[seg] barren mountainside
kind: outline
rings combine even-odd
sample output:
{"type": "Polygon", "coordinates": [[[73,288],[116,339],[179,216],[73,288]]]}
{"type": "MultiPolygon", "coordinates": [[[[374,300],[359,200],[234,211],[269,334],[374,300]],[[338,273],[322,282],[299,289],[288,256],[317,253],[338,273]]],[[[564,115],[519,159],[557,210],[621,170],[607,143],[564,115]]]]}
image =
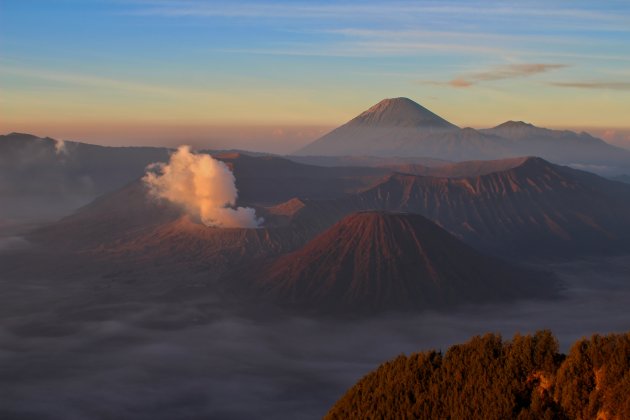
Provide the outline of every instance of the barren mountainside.
{"type": "MultiPolygon", "coordinates": [[[[538,158],[520,158],[507,161],[457,164],[443,170],[452,174],[469,171],[483,173],[491,169],[509,168],[478,176],[451,178],[399,174],[387,175],[374,185],[354,194],[345,194],[339,198],[322,199],[296,198],[271,206],[257,208],[258,215],[265,218],[265,229],[287,229],[295,237],[287,242],[294,245],[310,239],[351,213],[364,210],[380,210],[422,214],[460,239],[482,251],[515,258],[554,258],[622,251],[630,247],[630,186],[566,167],[557,166],[538,158]]],[[[34,237],[39,241],[69,244],[76,248],[91,247],[90,243],[119,244],[146,235],[163,225],[176,221],[182,214],[181,210],[146,195],[146,188],[138,181],[121,190],[104,196],[66,218],[39,231],[34,237]]],[[[273,188],[275,174],[266,181],[267,188],[273,188]]],[[[321,175],[315,174],[312,179],[314,185],[321,175]]],[[[331,183],[336,177],[327,178],[331,183]]],[[[208,229],[200,224],[199,229],[208,229]]]]}
{"type": "Polygon", "coordinates": [[[630,166],[630,151],[613,146],[586,133],[577,133],[566,130],[553,130],[541,128],[519,121],[509,121],[493,128],[477,130],[470,128],[461,129],[407,98],[395,98],[383,100],[358,116],[299,150],[296,155],[331,156],[361,156],[368,155],[384,157],[415,156],[448,160],[499,159],[517,156],[538,156],[557,163],[610,165],[618,170],[630,166]]]}
{"type": "Polygon", "coordinates": [[[226,163],[233,171],[236,181],[240,201],[249,204],[275,204],[295,197],[317,199],[339,198],[366,188],[373,185],[384,176],[393,172],[390,168],[368,167],[324,167],[294,162],[284,158],[267,156],[253,157],[238,152],[228,154],[213,154],[214,157],[226,163]]]}
{"type": "Polygon", "coordinates": [[[408,164],[392,165],[388,167],[399,173],[427,176],[451,178],[459,178],[486,175],[495,172],[503,171],[517,167],[523,164],[529,157],[516,157],[510,158],[494,160],[481,160],[465,161],[453,163],[446,163],[439,165],[431,166],[427,166],[416,164],[408,164]]]}
{"type": "Polygon", "coordinates": [[[394,175],[381,184],[357,195],[358,207],[414,212],[425,215],[467,242],[487,250],[510,252],[514,254],[529,253],[567,255],[584,251],[613,251],[617,247],[627,246],[630,235],[630,187],[590,174],[551,164],[539,158],[529,158],[517,167],[476,177],[456,179],[394,175]]]}
{"type": "Polygon", "coordinates": [[[211,268],[212,276],[233,265],[287,252],[303,244],[313,233],[309,230],[300,230],[284,227],[255,229],[239,228],[220,228],[208,227],[184,214],[181,209],[163,200],[156,199],[148,194],[147,188],[141,181],[137,181],[117,192],[103,196],[69,216],[55,223],[43,227],[31,233],[28,239],[36,244],[88,255],[93,258],[128,262],[134,266],[151,261],[167,262],[174,266],[182,264],[188,269],[211,268]]]}
{"type": "Polygon", "coordinates": [[[341,313],[373,312],[385,310],[421,310],[429,308],[446,308],[456,304],[501,301],[530,297],[543,297],[553,295],[555,284],[549,275],[512,266],[500,260],[482,255],[421,215],[378,212],[360,212],[348,216],[295,252],[281,257],[263,268],[257,267],[249,275],[256,287],[275,297],[284,305],[341,313]]]}
{"type": "Polygon", "coordinates": [[[628,165],[630,161],[630,152],[626,150],[609,144],[600,139],[596,138],[585,132],[578,133],[568,130],[553,130],[539,127],[520,121],[509,121],[493,128],[480,130],[483,134],[495,135],[512,141],[510,148],[513,155],[536,155],[555,162],[570,164],[576,162],[588,162],[592,164],[617,165],[628,165]]]}
{"type": "Polygon", "coordinates": [[[538,158],[527,158],[513,161],[517,166],[483,175],[459,178],[451,178],[397,174],[386,177],[381,183],[347,199],[339,200],[307,200],[289,216],[293,223],[301,225],[316,224],[323,227],[329,226],[354,211],[369,210],[397,211],[422,214],[466,242],[483,251],[509,257],[554,259],[579,255],[621,252],[630,247],[630,187],[589,173],[555,165],[538,158]]]}

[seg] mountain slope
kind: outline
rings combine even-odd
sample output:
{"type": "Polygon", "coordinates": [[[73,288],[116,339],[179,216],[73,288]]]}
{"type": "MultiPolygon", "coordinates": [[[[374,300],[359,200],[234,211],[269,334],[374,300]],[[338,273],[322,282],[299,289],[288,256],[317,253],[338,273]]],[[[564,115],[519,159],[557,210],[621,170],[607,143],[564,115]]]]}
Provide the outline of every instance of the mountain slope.
{"type": "Polygon", "coordinates": [[[539,158],[529,158],[519,166],[508,170],[475,177],[455,179],[393,175],[385,182],[358,195],[357,199],[359,208],[373,208],[420,213],[439,223],[443,227],[473,245],[495,252],[508,252],[512,254],[567,255],[589,251],[609,252],[630,245],[630,189],[625,185],[607,180],[591,174],[551,164],[539,158]]]}
{"type": "Polygon", "coordinates": [[[613,146],[586,133],[544,129],[523,122],[509,121],[494,128],[478,130],[470,128],[460,129],[418,104],[406,98],[385,99],[360,115],[298,151],[295,155],[332,156],[363,156],[368,155],[384,157],[417,156],[457,161],[486,159],[500,159],[518,156],[537,156],[562,164],[587,164],[611,167],[599,169],[615,172],[630,167],[630,151],[613,146]]]}
{"type": "MultiPolygon", "coordinates": [[[[68,141],[63,142],[50,138],[40,138],[28,134],[12,133],[12,134],[0,136],[0,172],[12,185],[14,189],[20,188],[20,193],[29,192],[39,193],[44,190],[59,193],[75,191],[79,193],[87,192],[98,195],[118,189],[135,179],[142,176],[148,164],[167,160],[170,150],[166,148],[138,147],[108,147],[68,141]]],[[[0,184],[0,188],[10,186],[9,185],[0,184]]],[[[0,193],[7,192],[0,189],[0,193]]]]}
{"type": "Polygon", "coordinates": [[[0,212],[0,218],[5,217],[19,219],[41,219],[58,218],[87,203],[102,194],[116,190],[142,175],[148,163],[168,160],[169,149],[163,148],[137,147],[106,147],[68,141],[62,142],[49,138],[41,138],[28,134],[13,133],[0,136],[0,196],[3,202],[0,212]]]}
{"type": "Polygon", "coordinates": [[[455,178],[432,177],[397,174],[387,177],[383,182],[348,199],[329,201],[307,200],[289,216],[293,224],[305,225],[314,224],[323,227],[330,226],[351,212],[365,210],[379,210],[417,213],[429,218],[459,238],[483,251],[513,258],[565,258],[579,255],[617,253],[630,249],[630,186],[588,173],[552,164],[538,158],[526,158],[514,167],[478,176],[455,178]]]}
{"type": "Polygon", "coordinates": [[[617,165],[630,165],[630,152],[607,143],[584,132],[578,133],[567,130],[553,130],[539,127],[520,121],[509,121],[493,128],[480,130],[484,134],[500,136],[511,141],[510,150],[515,155],[536,155],[552,161],[566,164],[577,163],[583,163],[617,165]]]}
{"type": "MultiPolygon", "coordinates": [[[[148,270],[160,266],[162,271],[189,273],[206,272],[208,278],[217,278],[230,268],[251,262],[259,258],[266,258],[288,252],[300,246],[314,234],[308,230],[294,230],[286,226],[256,229],[240,228],[222,228],[208,227],[184,214],[181,209],[163,200],[159,200],[150,196],[143,182],[137,181],[118,191],[105,195],[79,210],[72,215],[34,231],[27,237],[33,244],[45,250],[52,250],[74,255],[79,259],[87,258],[91,261],[104,262],[121,270],[148,270]]],[[[89,270],[87,266],[81,269],[89,270]]]]}
{"type": "MultiPolygon", "coordinates": [[[[435,222],[458,238],[482,251],[512,258],[564,258],[582,255],[617,253],[630,249],[630,186],[566,167],[558,166],[537,158],[527,158],[494,163],[475,163],[462,170],[482,171],[498,167],[502,170],[478,176],[453,178],[418,176],[401,174],[388,175],[375,185],[357,193],[323,199],[304,197],[269,207],[257,207],[257,214],[265,218],[265,228],[292,231],[284,251],[294,249],[351,213],[364,210],[381,210],[421,214],[435,222]]],[[[40,231],[40,239],[49,243],[66,243],[76,249],[93,249],[98,246],[116,246],[144,235],[151,235],[152,231],[181,217],[181,211],[158,201],[148,198],[144,186],[139,181],[124,189],[104,196],[71,216],[40,231]]],[[[264,184],[267,189],[274,189],[275,179],[272,175],[264,184]]],[[[314,175],[312,185],[316,185],[320,178],[314,175]]],[[[302,183],[296,175],[295,189],[302,183]]],[[[292,178],[290,169],[283,177],[292,178]]],[[[253,170],[251,180],[258,173],[253,170]]]]}
{"type": "Polygon", "coordinates": [[[387,167],[397,172],[407,174],[427,176],[451,178],[457,178],[479,176],[511,169],[524,163],[529,157],[517,157],[495,160],[481,160],[465,161],[453,163],[444,163],[440,165],[428,166],[413,164],[407,164],[391,165],[387,167]]]}
{"type": "MultiPolygon", "coordinates": [[[[164,148],[138,147],[107,147],[69,141],[63,142],[50,138],[41,138],[26,134],[14,133],[0,137],[0,195],[3,199],[3,205],[0,209],[0,218],[21,218],[32,213],[33,218],[56,219],[66,215],[103,194],[115,191],[144,175],[148,164],[168,161],[171,150],[164,148]]],[[[284,201],[296,196],[307,198],[338,198],[371,185],[391,170],[387,168],[362,168],[358,167],[328,168],[297,163],[279,157],[267,156],[253,156],[243,153],[224,153],[205,151],[216,158],[224,161],[233,168],[242,201],[251,204],[272,204],[284,201]]]]}
{"type": "Polygon", "coordinates": [[[380,212],[361,212],[348,216],[298,250],[282,257],[264,268],[256,268],[253,274],[255,287],[273,296],[282,304],[324,312],[354,313],[361,312],[372,313],[383,310],[420,310],[428,308],[446,308],[456,304],[511,300],[519,298],[548,296],[553,293],[553,282],[547,274],[529,271],[511,266],[502,261],[480,254],[422,216],[411,214],[395,214],[380,212]]]}
{"type": "Polygon", "coordinates": [[[484,159],[498,156],[509,156],[508,151],[505,147],[505,140],[494,136],[482,134],[470,128],[461,129],[436,115],[420,105],[406,98],[396,98],[383,100],[360,115],[298,151],[297,155],[329,156],[333,155],[342,156],[349,155],[362,156],[366,155],[386,157],[411,156],[426,156],[432,158],[455,160],[484,159]]]}
{"type": "Polygon", "coordinates": [[[436,128],[439,129],[454,129],[458,127],[449,122],[413,101],[407,98],[401,97],[399,98],[385,99],[380,102],[347,123],[346,126],[351,127],[355,126],[392,127],[436,128]]]}
{"type": "Polygon", "coordinates": [[[350,156],[331,156],[289,155],[286,158],[299,163],[328,167],[342,166],[343,167],[375,167],[394,168],[401,165],[420,165],[430,167],[438,166],[450,163],[450,161],[425,157],[385,157],[358,155],[350,156]]]}
{"type": "Polygon", "coordinates": [[[223,160],[232,170],[235,176],[240,202],[252,205],[263,205],[276,204],[295,197],[315,199],[322,199],[339,198],[366,188],[373,185],[384,176],[393,172],[390,168],[365,167],[324,167],[294,162],[285,158],[266,156],[254,157],[239,153],[221,154],[212,154],[216,159],[223,160]]]}

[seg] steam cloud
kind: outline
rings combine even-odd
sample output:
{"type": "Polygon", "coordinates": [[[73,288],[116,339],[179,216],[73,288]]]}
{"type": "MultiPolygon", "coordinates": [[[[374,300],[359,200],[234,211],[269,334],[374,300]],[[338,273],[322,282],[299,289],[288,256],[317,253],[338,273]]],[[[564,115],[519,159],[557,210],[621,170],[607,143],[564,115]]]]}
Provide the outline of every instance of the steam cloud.
{"type": "Polygon", "coordinates": [[[56,139],[55,142],[55,151],[57,155],[67,154],[67,151],[65,141],[60,139],[56,139]]]}
{"type": "Polygon", "coordinates": [[[185,208],[188,213],[197,218],[207,226],[222,227],[241,227],[252,228],[259,227],[263,220],[256,217],[254,208],[235,207],[238,192],[236,188],[234,175],[224,163],[204,154],[195,154],[191,152],[189,146],[180,146],[176,152],[172,154],[168,164],[161,163],[150,165],[149,169],[143,179],[154,196],[166,199],[185,208]]]}

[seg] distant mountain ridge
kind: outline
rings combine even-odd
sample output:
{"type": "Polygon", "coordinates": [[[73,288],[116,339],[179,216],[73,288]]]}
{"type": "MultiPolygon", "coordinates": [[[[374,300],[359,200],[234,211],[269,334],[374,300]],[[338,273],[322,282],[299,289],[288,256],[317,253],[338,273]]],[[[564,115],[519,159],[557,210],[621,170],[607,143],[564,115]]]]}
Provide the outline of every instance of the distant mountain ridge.
{"type": "Polygon", "coordinates": [[[39,219],[58,218],[105,193],[114,191],[143,175],[146,166],[154,162],[167,161],[170,151],[166,148],[144,147],[107,147],[69,141],[62,142],[51,138],[40,138],[33,135],[21,133],[12,133],[7,135],[0,135],[0,195],[3,205],[0,209],[0,218],[28,218],[39,219]]]}
{"type": "MultiPolygon", "coordinates": [[[[266,222],[266,227],[295,228],[300,240],[289,242],[298,243],[329,227],[350,213],[363,210],[380,210],[410,212],[424,215],[459,238],[485,252],[511,256],[531,255],[558,257],[612,251],[626,247],[630,230],[630,191],[627,184],[610,181],[588,173],[552,164],[538,158],[515,158],[492,161],[473,161],[445,164],[435,167],[416,165],[392,165],[387,168],[368,168],[346,167],[329,168],[300,164],[275,156],[252,157],[238,153],[215,154],[233,168],[239,193],[239,205],[254,206],[266,222]],[[281,205],[290,200],[292,205],[281,205]]],[[[78,153],[73,144],[66,144],[70,156],[56,156],[53,141],[29,137],[0,145],[18,144],[21,155],[32,146],[35,167],[53,168],[53,173],[44,171],[44,181],[55,181],[84,170],[113,186],[110,181],[121,182],[127,177],[142,176],[146,160],[168,159],[167,149],[143,149],[107,148],[77,144],[78,153]],[[107,178],[111,171],[99,171],[121,155],[126,157],[118,162],[129,162],[128,171],[120,171],[118,180],[107,178]],[[58,173],[61,178],[50,175],[58,173]]],[[[84,209],[65,220],[62,224],[75,223],[86,217],[93,218],[82,228],[72,228],[72,235],[84,236],[100,225],[103,229],[101,234],[107,236],[127,229],[124,215],[120,215],[121,222],[108,227],[100,218],[110,219],[115,212],[107,211],[95,213],[84,209]]],[[[17,161],[2,166],[1,171],[15,167],[3,180],[22,174],[15,183],[6,183],[7,187],[14,188],[28,181],[39,187],[39,170],[27,175],[17,161]]],[[[94,202],[89,208],[104,206],[107,200],[114,200],[112,206],[121,210],[128,208],[141,194],[127,196],[119,190],[94,202]]],[[[147,209],[146,217],[139,217],[139,222],[151,225],[151,209],[147,209]]],[[[7,161],[15,153],[1,156],[7,161]]]]}
{"type": "Polygon", "coordinates": [[[417,175],[439,177],[455,178],[479,176],[514,168],[526,162],[531,157],[517,157],[494,160],[480,160],[464,161],[453,163],[446,163],[436,166],[428,166],[417,164],[407,164],[391,165],[387,167],[399,173],[417,175]]]}
{"type": "Polygon", "coordinates": [[[627,162],[630,156],[630,152],[609,144],[602,140],[584,132],[578,133],[568,130],[553,130],[539,127],[520,121],[508,121],[493,128],[478,130],[482,133],[502,137],[512,142],[510,148],[515,155],[535,155],[556,162],[569,164],[586,162],[597,163],[610,163],[627,162]]]}
{"type": "Polygon", "coordinates": [[[489,148],[499,150],[504,148],[501,139],[483,135],[472,129],[461,129],[408,98],[395,98],[383,100],[358,116],[295,153],[297,155],[331,156],[360,155],[367,155],[385,157],[414,156],[423,156],[440,159],[455,160],[483,159],[492,157],[492,150],[483,150],[489,148]]]}
{"type": "MultiPolygon", "coordinates": [[[[104,194],[115,191],[143,176],[148,165],[158,162],[166,162],[173,150],[165,147],[109,147],[70,141],[62,141],[21,133],[13,133],[0,136],[0,195],[3,205],[0,209],[0,219],[9,218],[59,219],[104,194]]],[[[226,151],[222,152],[208,150],[197,152],[210,154],[228,164],[234,170],[241,199],[250,203],[274,204],[296,196],[322,199],[343,196],[369,186],[393,170],[375,165],[326,168],[313,165],[296,163],[283,157],[259,154],[253,155],[240,151],[226,151]]]]}
{"type": "Polygon", "coordinates": [[[380,183],[346,199],[330,201],[308,200],[289,217],[294,224],[328,226],[351,212],[363,210],[379,210],[417,213],[425,216],[467,243],[485,252],[518,258],[531,257],[554,258],[597,253],[619,252],[630,248],[630,186],[605,179],[590,173],[552,164],[540,158],[525,158],[510,161],[516,166],[511,167],[503,162],[497,165],[500,170],[481,175],[452,178],[401,174],[390,175],[380,183]]]}
{"type": "Polygon", "coordinates": [[[613,146],[586,133],[577,133],[566,130],[553,130],[542,128],[520,121],[508,121],[493,128],[476,130],[471,128],[459,128],[408,98],[394,98],[383,100],[350,121],[304,147],[294,154],[301,156],[309,155],[322,156],[369,155],[382,157],[413,156],[459,161],[464,160],[499,159],[517,156],[538,156],[557,163],[568,164],[584,163],[630,167],[630,151],[613,146]]]}

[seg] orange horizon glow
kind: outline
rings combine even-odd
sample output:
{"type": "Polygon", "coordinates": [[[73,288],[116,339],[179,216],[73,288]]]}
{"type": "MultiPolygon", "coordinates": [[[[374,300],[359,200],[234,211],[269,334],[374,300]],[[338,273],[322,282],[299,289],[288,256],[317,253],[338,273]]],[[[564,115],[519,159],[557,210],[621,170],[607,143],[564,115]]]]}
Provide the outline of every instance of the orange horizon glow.
{"type": "Polygon", "coordinates": [[[287,1],[231,2],[128,1],[116,2],[90,2],[67,0],[55,5],[45,0],[14,1],[1,4],[0,47],[0,132],[21,132],[112,145],[147,144],[159,145],[183,140],[210,147],[244,147],[278,152],[295,150],[386,98],[408,97],[459,127],[492,127],[509,120],[525,121],[541,127],[575,129],[589,126],[612,142],[629,142],[630,71],[628,8],[625,4],[574,2],[569,5],[530,3],[504,5],[493,2],[448,1],[438,7],[435,2],[313,2],[310,7],[287,1]]]}
{"type": "MultiPolygon", "coordinates": [[[[242,149],[275,153],[290,153],[313,141],[351,119],[353,115],[344,120],[335,123],[317,125],[272,123],[266,124],[255,124],[251,123],[235,124],[187,123],[144,121],[109,122],[103,121],[23,121],[15,122],[0,120],[0,135],[15,132],[27,133],[42,137],[48,137],[70,141],[76,141],[107,146],[157,146],[175,147],[181,144],[188,144],[197,149],[207,148],[214,149],[242,149]]],[[[493,127],[511,119],[528,122],[541,127],[560,130],[583,131],[617,146],[630,149],[630,126],[585,126],[580,124],[548,125],[521,118],[508,118],[483,124],[464,124],[449,120],[460,127],[471,127],[477,129],[493,127]]]]}

